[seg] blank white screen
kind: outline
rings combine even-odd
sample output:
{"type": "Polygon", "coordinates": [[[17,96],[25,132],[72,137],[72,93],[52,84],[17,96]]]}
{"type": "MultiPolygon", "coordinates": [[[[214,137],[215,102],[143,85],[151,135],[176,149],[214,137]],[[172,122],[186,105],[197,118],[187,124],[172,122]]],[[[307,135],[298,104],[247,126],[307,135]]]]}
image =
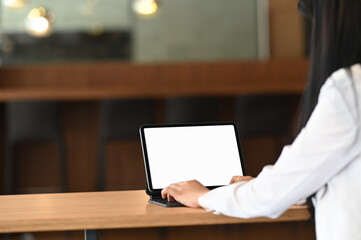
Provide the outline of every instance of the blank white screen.
{"type": "Polygon", "coordinates": [[[148,156],[149,167],[153,189],[161,189],[173,183],[195,179],[207,186],[216,186],[229,184],[232,176],[239,175],[243,175],[234,127],[231,125],[218,125],[216,126],[166,127],[162,128],[144,128],[144,134],[148,156]]]}

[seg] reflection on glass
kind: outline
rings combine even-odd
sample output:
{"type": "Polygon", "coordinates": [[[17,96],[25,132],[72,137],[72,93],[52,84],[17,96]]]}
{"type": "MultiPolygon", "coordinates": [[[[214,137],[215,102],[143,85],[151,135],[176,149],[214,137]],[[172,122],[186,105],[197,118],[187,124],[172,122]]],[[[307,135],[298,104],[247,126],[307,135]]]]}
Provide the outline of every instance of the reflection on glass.
{"type": "Polygon", "coordinates": [[[134,11],[139,14],[144,15],[149,15],[154,14],[157,10],[158,9],[158,5],[156,1],[154,0],[134,0],[133,7],[134,11]]]}
{"type": "Polygon", "coordinates": [[[89,15],[94,14],[94,8],[98,5],[99,1],[100,0],[88,0],[84,2],[81,8],[82,8],[81,10],[83,14],[89,15]]]}
{"type": "Polygon", "coordinates": [[[25,25],[27,30],[30,35],[37,37],[44,37],[50,35],[52,31],[51,25],[55,19],[55,15],[51,12],[47,11],[44,7],[37,7],[39,8],[34,8],[30,11],[25,20],[25,25]]]}
{"type": "MultiPolygon", "coordinates": [[[[4,65],[57,62],[80,61],[114,61],[153,62],[218,61],[248,59],[256,59],[258,52],[257,40],[260,35],[257,30],[257,9],[258,5],[255,0],[230,0],[224,1],[212,0],[68,0],[21,0],[27,3],[20,8],[4,7],[0,9],[1,42],[2,48],[1,58],[4,65]],[[56,21],[54,15],[45,9],[51,9],[56,15],[56,21]],[[40,5],[47,8],[39,8],[40,5]]],[[[0,0],[4,3],[11,0],[0,0]]]]}
{"type": "Polygon", "coordinates": [[[2,0],[2,4],[8,7],[18,8],[19,7],[23,6],[26,2],[26,0],[2,0]]]}

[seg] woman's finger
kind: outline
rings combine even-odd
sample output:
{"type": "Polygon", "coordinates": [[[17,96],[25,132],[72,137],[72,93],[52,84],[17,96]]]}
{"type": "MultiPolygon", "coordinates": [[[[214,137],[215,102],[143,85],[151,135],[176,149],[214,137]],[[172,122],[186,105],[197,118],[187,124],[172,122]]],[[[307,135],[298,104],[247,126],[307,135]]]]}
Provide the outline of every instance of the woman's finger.
{"type": "Polygon", "coordinates": [[[179,191],[173,187],[177,187],[176,188],[178,187],[177,184],[171,184],[171,185],[167,187],[162,190],[161,195],[163,199],[167,198],[169,202],[170,201],[174,201],[175,197],[176,199],[179,194],[179,191]]]}

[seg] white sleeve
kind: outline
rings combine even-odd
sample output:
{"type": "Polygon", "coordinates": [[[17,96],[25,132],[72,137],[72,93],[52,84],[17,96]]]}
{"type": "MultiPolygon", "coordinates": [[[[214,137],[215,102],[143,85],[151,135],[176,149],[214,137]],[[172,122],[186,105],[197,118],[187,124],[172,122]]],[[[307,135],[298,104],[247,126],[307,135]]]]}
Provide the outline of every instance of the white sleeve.
{"type": "Polygon", "coordinates": [[[243,182],[215,189],[199,198],[200,205],[206,209],[215,211],[225,215],[244,218],[263,216],[274,218],[278,217],[294,203],[314,193],[324,185],[345,166],[354,159],[357,154],[354,146],[357,139],[358,132],[356,120],[350,112],[350,106],[343,93],[330,78],[323,87],[320,94],[319,101],[307,125],[301,132],[291,146],[285,146],[275,166],[265,166],[259,176],[248,183],[243,182]]]}

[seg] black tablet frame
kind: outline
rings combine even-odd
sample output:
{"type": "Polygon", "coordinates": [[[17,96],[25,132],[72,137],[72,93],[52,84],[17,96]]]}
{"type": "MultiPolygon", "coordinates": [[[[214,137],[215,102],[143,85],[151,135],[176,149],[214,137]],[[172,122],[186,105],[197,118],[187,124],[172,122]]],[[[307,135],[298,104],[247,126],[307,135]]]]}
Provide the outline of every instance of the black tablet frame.
{"type": "MultiPolygon", "coordinates": [[[[207,122],[205,123],[193,123],[171,124],[146,124],[142,125],[139,129],[140,136],[142,148],[144,162],[146,177],[146,193],[152,198],[156,198],[160,197],[162,189],[153,189],[152,184],[148,158],[148,154],[146,148],[146,144],[144,130],[146,128],[153,128],[176,127],[181,127],[204,126],[213,126],[232,125],[234,128],[240,160],[241,165],[244,177],[246,174],[243,158],[242,150],[238,131],[237,126],[234,122],[207,122]]],[[[209,189],[213,189],[221,186],[205,186],[209,189]]]]}

